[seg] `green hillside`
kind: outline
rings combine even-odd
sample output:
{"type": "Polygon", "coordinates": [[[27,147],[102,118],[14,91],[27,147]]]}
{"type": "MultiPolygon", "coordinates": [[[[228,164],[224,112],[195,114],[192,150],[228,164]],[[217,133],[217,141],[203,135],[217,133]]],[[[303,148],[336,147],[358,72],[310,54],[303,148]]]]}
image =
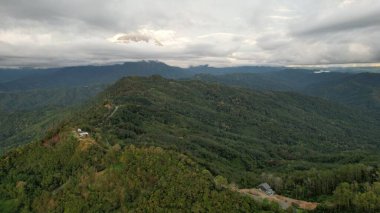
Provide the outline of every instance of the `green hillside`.
{"type": "MultiPolygon", "coordinates": [[[[316,98],[308,97],[291,93],[253,92],[248,90],[208,84],[197,81],[172,81],[158,77],[144,78],[132,77],[122,79],[102,93],[97,102],[83,110],[81,119],[77,116],[75,123],[111,145],[118,144],[135,144],[139,146],[153,145],[187,154],[214,174],[220,174],[244,187],[252,187],[268,178],[259,176],[264,172],[273,173],[284,179],[294,180],[286,175],[290,172],[299,172],[312,176],[307,171],[312,168],[324,170],[334,168],[347,164],[378,162],[377,154],[379,146],[379,123],[370,115],[316,98]]],[[[294,188],[283,183],[284,193],[295,194],[294,188]]],[[[326,191],[332,192],[336,184],[332,184],[326,191]]],[[[319,193],[313,193],[305,197],[317,195],[319,193]]]]}
{"type": "Polygon", "coordinates": [[[200,168],[189,158],[181,154],[155,147],[137,148],[132,145],[128,145],[122,149],[118,146],[108,147],[89,138],[79,139],[68,129],[61,129],[59,133],[41,142],[35,143],[16,149],[0,159],[0,208],[2,212],[162,212],[174,211],[191,212],[258,212],[264,210],[274,210],[272,212],[281,212],[275,204],[255,203],[252,199],[223,188],[208,171],[200,168]]]}
{"type": "Polygon", "coordinates": [[[43,108],[35,109],[32,111],[4,112],[0,112],[0,155],[2,154],[11,148],[15,147],[29,143],[37,138],[41,138],[53,127],[61,124],[61,123],[69,113],[70,111],[62,108],[52,107],[45,107],[43,108]]]}
{"type": "Polygon", "coordinates": [[[311,70],[292,69],[275,72],[259,73],[254,74],[250,73],[235,73],[223,75],[198,75],[193,78],[208,82],[221,83],[226,85],[249,88],[256,90],[291,91],[307,95],[321,97],[328,100],[342,103],[351,107],[367,110],[376,111],[380,112],[380,73],[344,73],[340,72],[322,73],[315,73],[311,70]]]}
{"type": "Polygon", "coordinates": [[[102,85],[95,85],[87,87],[74,87],[54,89],[44,89],[20,91],[6,92],[0,93],[0,154],[12,147],[18,146],[29,142],[44,135],[51,127],[60,123],[73,109],[75,105],[78,105],[92,98],[106,87],[102,85]]]}
{"type": "MultiPolygon", "coordinates": [[[[215,212],[278,210],[273,204],[255,202],[248,197],[243,197],[224,188],[229,182],[240,188],[256,187],[260,182],[268,182],[277,193],[299,199],[303,199],[322,203],[316,211],[325,212],[350,209],[354,212],[363,207],[354,203],[339,203],[345,197],[341,190],[352,191],[351,200],[362,199],[360,193],[374,193],[375,201],[380,195],[375,189],[379,180],[379,122],[370,114],[320,99],[287,92],[255,91],[189,80],[180,81],[170,80],[157,76],[147,77],[133,77],[123,78],[77,110],[68,110],[68,121],[49,131],[44,139],[9,152],[1,158],[0,192],[0,207],[9,211],[67,211],[71,212],[86,211],[141,211],[145,209],[153,212],[174,210],[195,211],[215,210],[215,212]],[[78,127],[90,133],[90,138],[78,139],[75,132],[78,127]],[[355,184],[360,185],[360,189],[347,187],[355,184]]],[[[376,202],[370,201],[377,210],[376,202]]]]}
{"type": "Polygon", "coordinates": [[[21,111],[30,111],[41,108],[46,107],[65,107],[74,105],[85,102],[87,100],[93,97],[103,90],[107,86],[101,85],[91,85],[93,86],[79,87],[73,87],[50,89],[36,89],[32,90],[20,91],[4,92],[0,93],[0,111],[10,112],[21,111]]]}
{"type": "Polygon", "coordinates": [[[304,89],[311,85],[318,85],[320,84],[343,79],[354,74],[350,73],[333,72],[329,73],[315,73],[315,70],[295,69],[284,69],[275,72],[251,73],[247,73],[243,72],[239,73],[230,73],[223,75],[219,75],[201,74],[194,76],[195,79],[204,81],[208,82],[221,83],[228,85],[244,87],[257,90],[291,91],[294,91],[303,93],[304,89]]]}
{"type": "Polygon", "coordinates": [[[311,85],[307,88],[304,93],[325,98],[331,100],[343,103],[351,106],[358,107],[365,109],[374,110],[380,112],[380,73],[362,73],[354,75],[321,84],[317,84],[311,85]]]}

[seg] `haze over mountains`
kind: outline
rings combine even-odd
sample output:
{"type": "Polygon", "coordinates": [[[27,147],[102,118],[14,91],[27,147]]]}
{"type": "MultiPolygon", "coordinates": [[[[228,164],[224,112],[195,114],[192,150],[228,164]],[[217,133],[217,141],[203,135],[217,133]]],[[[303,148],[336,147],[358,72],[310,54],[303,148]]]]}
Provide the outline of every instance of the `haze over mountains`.
{"type": "Polygon", "coordinates": [[[122,64],[99,66],[84,66],[63,68],[41,69],[0,70],[0,75],[3,82],[0,83],[0,108],[2,112],[3,121],[11,119],[10,123],[2,121],[2,144],[20,144],[29,140],[39,131],[28,131],[23,125],[33,125],[40,123],[38,129],[44,129],[47,124],[43,124],[42,121],[46,122],[43,116],[38,119],[26,120],[32,110],[41,114],[53,114],[57,110],[63,110],[70,106],[81,103],[96,95],[106,87],[124,76],[143,76],[158,75],[172,79],[195,79],[208,82],[217,83],[259,90],[283,91],[296,92],[306,95],[319,97],[363,110],[367,110],[377,114],[380,107],[379,89],[380,85],[379,74],[373,73],[357,73],[351,67],[347,73],[343,70],[318,73],[319,69],[306,69],[278,67],[270,67],[250,66],[217,68],[206,66],[202,66],[186,68],[181,68],[167,65],[163,63],[154,61],[143,61],[141,62],[127,62],[122,64]]]}
{"type": "Polygon", "coordinates": [[[201,73],[206,73],[219,74],[244,72],[249,73],[254,73],[270,71],[271,72],[284,69],[280,67],[267,67],[247,66],[241,67],[219,68],[204,66],[185,68],[176,67],[155,61],[144,61],[142,62],[127,62],[122,64],[99,66],[83,66],[62,68],[42,69],[19,69],[12,70],[0,69],[0,74],[3,80],[0,86],[0,91],[20,90],[44,88],[62,87],[69,86],[86,86],[94,84],[107,84],[112,83],[124,76],[142,76],[159,75],[170,78],[186,78],[201,73]]]}
{"type": "Polygon", "coordinates": [[[61,68],[43,69],[0,70],[0,74],[2,81],[0,84],[0,92],[22,91],[27,90],[55,88],[80,87],[96,86],[110,84],[125,76],[142,76],[159,75],[167,78],[178,79],[186,79],[193,78],[197,79],[262,90],[289,91],[294,91],[309,95],[321,97],[331,100],[365,108],[379,108],[379,75],[376,68],[364,69],[371,72],[362,73],[363,68],[333,69],[333,72],[326,72],[318,73],[319,69],[309,69],[277,67],[253,66],[249,66],[218,68],[203,66],[184,68],[170,66],[160,62],[154,61],[144,61],[142,62],[127,62],[122,64],[99,66],[85,66],[61,68]]]}

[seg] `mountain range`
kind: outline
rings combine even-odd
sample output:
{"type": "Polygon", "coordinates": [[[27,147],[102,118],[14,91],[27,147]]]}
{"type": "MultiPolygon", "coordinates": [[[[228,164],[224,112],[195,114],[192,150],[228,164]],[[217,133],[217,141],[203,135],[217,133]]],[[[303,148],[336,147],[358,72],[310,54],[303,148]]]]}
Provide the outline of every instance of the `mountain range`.
{"type": "Polygon", "coordinates": [[[0,73],[9,78],[1,83],[0,104],[0,144],[2,155],[0,159],[0,209],[6,212],[111,212],[141,211],[164,212],[171,211],[264,212],[304,211],[296,206],[286,209],[273,202],[261,202],[239,192],[239,188],[253,188],[264,182],[269,183],[278,194],[319,203],[315,212],[360,212],[370,207],[355,204],[358,199],[367,199],[372,210],[380,209],[378,205],[379,167],[380,134],[379,99],[379,73],[321,72],[317,70],[276,67],[254,67],[214,68],[206,66],[185,68],[174,67],[156,62],[129,62],[121,65],[92,66],[48,69],[10,75],[8,70],[0,73]],[[89,137],[80,137],[79,130],[89,133],[89,137]],[[351,204],[341,203],[342,199],[349,199],[351,204]]]}

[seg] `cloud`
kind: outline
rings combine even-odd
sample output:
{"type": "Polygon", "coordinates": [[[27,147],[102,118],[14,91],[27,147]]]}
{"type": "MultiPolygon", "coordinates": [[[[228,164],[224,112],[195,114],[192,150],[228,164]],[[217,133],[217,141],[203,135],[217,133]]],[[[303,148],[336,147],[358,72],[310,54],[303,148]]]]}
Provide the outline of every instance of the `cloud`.
{"type": "Polygon", "coordinates": [[[255,64],[295,65],[304,64],[328,64],[380,62],[380,16],[377,15],[380,10],[380,2],[376,0],[321,0],[317,1],[291,0],[246,1],[242,0],[231,1],[223,0],[185,1],[169,0],[165,1],[143,0],[139,1],[101,0],[33,0],[5,0],[0,3],[0,66],[35,66],[44,67],[117,62],[121,61],[149,59],[158,60],[181,66],[204,64],[219,66],[255,64]]]}
{"type": "Polygon", "coordinates": [[[335,33],[345,31],[351,31],[366,28],[380,28],[380,15],[379,17],[380,6],[377,11],[369,13],[357,15],[346,14],[343,16],[334,17],[336,16],[326,18],[305,28],[300,30],[298,34],[303,35],[313,35],[320,34],[335,33]]]}
{"type": "Polygon", "coordinates": [[[156,45],[160,46],[164,46],[163,45],[158,39],[146,34],[131,32],[133,33],[122,34],[118,34],[108,39],[110,41],[116,43],[123,43],[138,42],[142,41],[148,43],[151,41],[153,41],[156,45]]]}

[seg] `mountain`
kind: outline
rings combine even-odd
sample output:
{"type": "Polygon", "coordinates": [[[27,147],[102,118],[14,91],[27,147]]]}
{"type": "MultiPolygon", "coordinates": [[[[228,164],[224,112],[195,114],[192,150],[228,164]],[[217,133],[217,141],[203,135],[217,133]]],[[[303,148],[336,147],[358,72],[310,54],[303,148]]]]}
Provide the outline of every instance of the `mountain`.
{"type": "Polygon", "coordinates": [[[52,127],[61,123],[70,112],[66,109],[58,107],[44,107],[28,111],[4,112],[0,112],[0,155],[12,148],[29,143],[35,139],[43,137],[52,127]]]}
{"type": "Polygon", "coordinates": [[[218,75],[229,73],[243,72],[248,73],[254,73],[275,72],[283,69],[283,67],[268,67],[252,66],[224,67],[218,68],[206,66],[202,66],[183,68],[172,66],[156,61],[141,61],[137,62],[127,62],[120,64],[92,66],[82,66],[44,69],[0,69],[0,92],[19,91],[35,89],[61,88],[87,86],[108,84],[112,84],[122,77],[127,76],[143,76],[160,75],[164,77],[176,79],[181,78],[188,78],[196,74],[202,73],[206,73],[218,75]]]}
{"type": "Polygon", "coordinates": [[[356,75],[352,69],[349,73],[344,73],[342,69],[337,72],[322,73],[307,69],[294,69],[279,67],[260,67],[250,66],[217,68],[206,66],[202,66],[186,68],[173,67],[159,62],[152,61],[130,62],[117,65],[95,66],[86,66],[63,68],[41,69],[0,69],[0,76],[4,82],[0,84],[3,90],[0,94],[0,128],[1,135],[0,140],[1,153],[13,145],[19,145],[27,142],[40,135],[39,132],[54,121],[55,114],[59,114],[67,108],[84,102],[102,91],[106,84],[111,84],[122,76],[133,75],[147,76],[158,73],[171,78],[191,78],[194,74],[196,79],[211,82],[217,82],[229,85],[251,88],[257,90],[290,91],[323,98],[363,109],[371,109],[376,115],[379,108],[378,82],[370,82],[369,79],[375,79],[378,74],[363,73],[356,75]],[[31,128],[25,128],[26,124],[31,128]]]}
{"type": "Polygon", "coordinates": [[[144,208],[152,211],[191,210],[207,211],[213,209],[217,211],[281,211],[278,206],[264,202],[260,203],[235,193],[230,188],[254,187],[263,182],[268,182],[277,193],[300,199],[333,203],[321,206],[323,212],[327,209],[338,207],[342,194],[338,190],[345,189],[344,183],[375,187],[379,178],[379,121],[368,113],[321,99],[290,92],[258,91],[207,83],[195,80],[176,80],[153,76],[122,78],[91,101],[78,108],[69,111],[63,122],[51,128],[42,139],[4,154],[0,161],[0,208],[9,211],[107,211],[140,211],[144,208]],[[89,137],[81,139],[75,131],[79,128],[89,133],[89,137]]]}
{"type": "Polygon", "coordinates": [[[92,85],[94,86],[45,89],[6,92],[0,93],[0,154],[13,147],[27,143],[43,135],[48,130],[50,126],[54,125],[63,119],[68,112],[75,106],[80,104],[88,100],[96,95],[106,87],[102,85],[92,85]]]}
{"type": "Polygon", "coordinates": [[[0,111],[8,112],[23,111],[30,111],[44,107],[64,107],[74,105],[85,102],[87,100],[95,96],[100,92],[107,86],[103,85],[92,85],[90,86],[74,87],[62,88],[40,89],[27,90],[23,91],[13,91],[0,93],[0,111]]]}
{"type": "Polygon", "coordinates": [[[311,70],[293,69],[275,72],[259,73],[254,74],[248,73],[235,73],[223,75],[208,75],[204,74],[196,75],[194,79],[202,80],[208,82],[220,83],[233,86],[244,87],[257,90],[290,91],[312,96],[321,97],[335,102],[339,102],[350,106],[362,109],[380,111],[380,74],[376,73],[351,73],[337,72],[319,73],[311,70]]]}
{"type": "Polygon", "coordinates": [[[0,91],[28,90],[33,89],[38,89],[70,87],[88,86],[92,85],[107,84],[113,83],[120,78],[126,76],[148,76],[158,74],[170,78],[183,77],[188,75],[180,68],[170,66],[160,62],[150,61],[144,61],[140,62],[126,62],[122,64],[95,66],[86,66],[70,67],[47,69],[42,75],[30,75],[0,84],[0,91]]]}
{"type": "Polygon", "coordinates": [[[62,129],[49,139],[14,150],[0,159],[0,208],[2,212],[143,212],[168,212],[173,211],[190,212],[257,212],[263,210],[273,210],[270,212],[282,212],[277,206],[270,204],[263,204],[257,203],[252,199],[224,188],[221,182],[207,171],[201,168],[189,158],[181,154],[156,147],[137,148],[131,145],[121,149],[120,146],[107,147],[91,138],[81,139],[69,129],[62,129]]]}
{"type": "Polygon", "coordinates": [[[245,87],[253,89],[263,90],[286,91],[302,91],[310,85],[319,84],[336,80],[342,79],[353,74],[349,73],[334,72],[326,73],[317,73],[313,70],[297,69],[285,69],[275,72],[253,73],[233,73],[222,75],[199,74],[194,77],[194,79],[201,80],[208,82],[221,83],[228,85],[245,87]]]}
{"type": "Polygon", "coordinates": [[[3,83],[15,80],[32,76],[47,74],[47,73],[56,71],[56,69],[34,69],[30,68],[12,69],[1,69],[0,67],[0,83],[3,83]]]}
{"type": "Polygon", "coordinates": [[[56,68],[42,69],[33,69],[29,68],[17,69],[0,69],[0,153],[11,147],[29,142],[40,135],[40,132],[45,132],[46,126],[52,125],[52,122],[57,118],[56,114],[64,114],[67,108],[84,102],[97,94],[104,89],[104,84],[110,84],[124,76],[135,75],[148,76],[154,74],[160,74],[167,77],[185,76],[183,70],[180,68],[169,66],[163,63],[151,61],[144,61],[142,62],[127,62],[123,64],[96,66],[87,66],[56,68]]]}
{"type": "Polygon", "coordinates": [[[182,68],[168,65],[158,61],[140,61],[136,62],[127,62],[120,64],[90,66],[81,66],[43,69],[24,68],[20,69],[0,69],[0,92],[5,92],[21,90],[75,87],[97,85],[112,84],[122,77],[129,76],[143,76],[160,75],[167,78],[178,79],[189,78],[201,74],[203,78],[215,77],[223,82],[223,78],[232,78],[247,77],[246,82],[250,79],[254,82],[252,87],[287,90],[292,89],[297,89],[313,83],[334,80],[338,78],[353,74],[368,72],[374,73],[378,72],[378,68],[332,68],[327,71],[320,73],[318,69],[290,68],[275,66],[248,66],[226,67],[211,67],[207,65],[199,66],[193,66],[186,68],[182,68]]]}
{"type": "Polygon", "coordinates": [[[258,73],[275,72],[280,71],[284,69],[284,67],[276,66],[247,66],[227,67],[211,67],[207,65],[202,65],[200,66],[192,66],[186,69],[189,72],[193,75],[198,74],[205,74],[220,75],[236,73],[258,73]]]}
{"type": "MultiPolygon", "coordinates": [[[[131,77],[122,79],[101,94],[96,102],[87,107],[76,117],[74,126],[80,127],[91,133],[95,138],[99,138],[112,146],[116,144],[123,146],[129,144],[140,146],[157,146],[183,153],[187,155],[216,175],[222,175],[243,187],[252,187],[263,181],[268,181],[267,177],[258,175],[268,172],[281,179],[290,182],[278,187],[277,190],[290,195],[296,195],[291,183],[297,177],[311,178],[315,173],[309,173],[309,168],[316,168],[321,174],[334,168],[340,169],[340,165],[363,163],[378,163],[377,153],[379,149],[379,122],[369,114],[317,98],[309,97],[293,93],[275,92],[256,92],[239,88],[232,88],[220,85],[203,83],[199,81],[173,81],[156,76],[148,78],[131,77]],[[298,176],[288,176],[289,171],[298,176]]],[[[325,193],[332,193],[339,181],[328,186],[325,193]]],[[[304,198],[322,194],[318,192],[307,195],[304,198]]],[[[359,166],[360,170],[368,171],[359,166]]],[[[364,180],[354,179],[359,182],[364,180]]]]}
{"type": "Polygon", "coordinates": [[[325,98],[331,100],[347,104],[348,105],[362,108],[371,110],[380,111],[380,74],[376,73],[358,73],[360,74],[353,75],[318,84],[314,84],[307,87],[304,93],[325,98]]]}

